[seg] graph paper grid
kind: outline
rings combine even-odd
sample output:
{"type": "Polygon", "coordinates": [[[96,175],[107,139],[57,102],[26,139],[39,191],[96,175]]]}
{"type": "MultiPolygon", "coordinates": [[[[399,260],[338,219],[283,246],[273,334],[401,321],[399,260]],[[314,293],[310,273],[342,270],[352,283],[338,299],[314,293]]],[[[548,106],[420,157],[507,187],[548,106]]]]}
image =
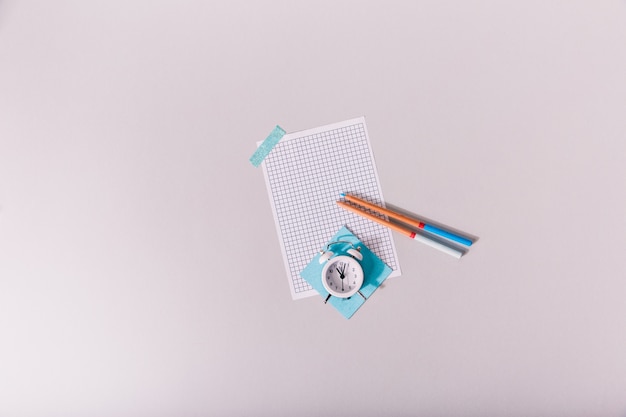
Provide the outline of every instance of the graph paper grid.
{"type": "Polygon", "coordinates": [[[285,135],[263,162],[263,170],[290,286],[292,297],[298,299],[318,294],[299,274],[313,257],[344,224],[352,232],[393,270],[391,276],[399,276],[401,272],[392,235],[389,229],[339,207],[336,202],[344,192],[357,196],[384,207],[384,201],[364,118],[358,118],[339,123],[285,135]]]}

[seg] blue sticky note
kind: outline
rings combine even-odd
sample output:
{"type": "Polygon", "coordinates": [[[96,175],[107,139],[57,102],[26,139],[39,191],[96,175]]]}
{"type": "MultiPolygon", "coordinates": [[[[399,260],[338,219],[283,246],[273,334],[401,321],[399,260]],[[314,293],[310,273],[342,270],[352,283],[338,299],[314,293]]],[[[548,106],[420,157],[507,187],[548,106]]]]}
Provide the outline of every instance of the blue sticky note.
{"type": "MultiPolygon", "coordinates": [[[[388,266],[344,226],[330,239],[328,243],[340,240],[350,242],[360,247],[364,259],[360,261],[364,274],[364,283],[359,291],[368,299],[374,292],[391,273],[392,269],[388,266]]],[[[325,299],[329,294],[325,289],[322,283],[321,274],[324,265],[319,263],[320,254],[318,253],[305,268],[301,271],[300,275],[325,299]]],[[[340,298],[331,296],[328,303],[337,309],[344,317],[348,319],[367,301],[357,293],[349,298],[340,298]]],[[[338,244],[332,246],[331,250],[336,253],[343,252],[351,246],[348,244],[338,244]]]]}

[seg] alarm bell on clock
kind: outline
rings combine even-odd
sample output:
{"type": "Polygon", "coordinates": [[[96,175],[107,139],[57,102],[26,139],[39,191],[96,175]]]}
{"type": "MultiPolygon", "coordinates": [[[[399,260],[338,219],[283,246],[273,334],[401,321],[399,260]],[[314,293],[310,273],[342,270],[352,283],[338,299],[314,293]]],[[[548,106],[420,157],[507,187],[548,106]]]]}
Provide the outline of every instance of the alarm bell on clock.
{"type": "Polygon", "coordinates": [[[363,260],[363,256],[360,251],[360,247],[356,247],[353,243],[346,241],[336,241],[328,244],[325,250],[321,251],[321,255],[319,259],[320,264],[325,264],[322,270],[321,275],[322,282],[324,287],[329,294],[325,301],[325,304],[331,296],[347,299],[357,293],[366,300],[366,297],[359,291],[364,281],[364,273],[359,261],[363,260]],[[348,244],[352,247],[346,250],[344,254],[335,254],[329,250],[331,246],[336,244],[348,244]]]}

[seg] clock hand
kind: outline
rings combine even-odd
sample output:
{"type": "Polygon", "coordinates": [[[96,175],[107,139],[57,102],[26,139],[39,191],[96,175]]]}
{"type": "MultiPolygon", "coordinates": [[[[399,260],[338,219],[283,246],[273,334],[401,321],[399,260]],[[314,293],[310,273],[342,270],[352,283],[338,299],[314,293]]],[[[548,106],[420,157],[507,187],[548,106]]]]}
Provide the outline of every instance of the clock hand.
{"type": "Polygon", "coordinates": [[[344,274],[343,272],[345,268],[342,267],[342,269],[340,273],[340,275],[342,286],[342,291],[344,291],[344,274]]]}
{"type": "Polygon", "coordinates": [[[344,282],[345,274],[344,274],[346,266],[347,265],[343,264],[340,272],[340,276],[342,284],[342,291],[344,291],[344,282]]]}

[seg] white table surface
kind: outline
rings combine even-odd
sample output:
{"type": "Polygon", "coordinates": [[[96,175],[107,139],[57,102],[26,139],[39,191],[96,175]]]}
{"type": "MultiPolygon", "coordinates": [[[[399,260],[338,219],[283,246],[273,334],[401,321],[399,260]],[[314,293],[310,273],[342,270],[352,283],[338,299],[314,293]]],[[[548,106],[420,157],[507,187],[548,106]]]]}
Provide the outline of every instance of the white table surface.
{"type": "Polygon", "coordinates": [[[626,416],[626,1],[287,2],[199,1],[3,1],[0,9],[0,416],[321,416],[626,416]],[[316,297],[292,302],[262,172],[247,162],[256,145],[277,124],[292,132],[365,115],[386,202],[479,237],[469,254],[459,260],[395,235],[403,276],[391,280],[348,322],[316,297]]]}

